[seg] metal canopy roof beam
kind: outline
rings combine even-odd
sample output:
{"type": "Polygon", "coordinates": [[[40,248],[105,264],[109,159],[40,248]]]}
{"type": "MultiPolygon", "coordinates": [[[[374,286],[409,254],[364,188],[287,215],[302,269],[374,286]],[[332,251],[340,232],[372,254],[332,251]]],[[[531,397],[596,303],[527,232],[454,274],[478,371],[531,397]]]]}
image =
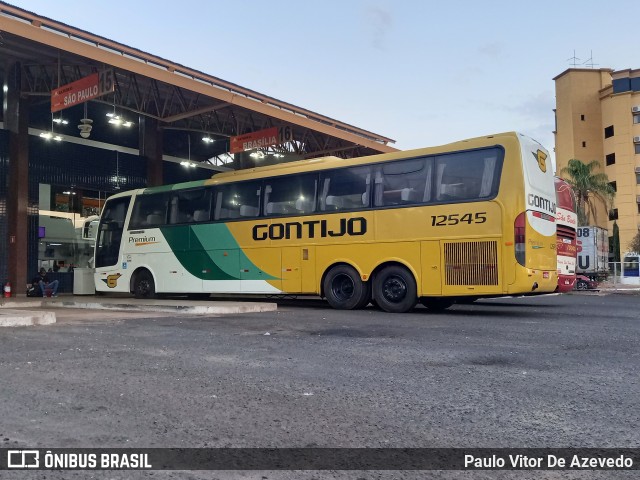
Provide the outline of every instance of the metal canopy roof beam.
{"type": "Polygon", "coordinates": [[[0,10],[6,14],[2,16],[2,30],[8,33],[108,65],[131,72],[208,97],[214,98],[237,106],[257,114],[266,115],[285,123],[315,130],[320,133],[360,145],[375,152],[388,152],[397,150],[387,144],[393,140],[275,99],[183,66],[109,40],[12,6],[0,2],[0,10]],[[20,20],[16,18],[41,21],[41,27],[20,20]]]}

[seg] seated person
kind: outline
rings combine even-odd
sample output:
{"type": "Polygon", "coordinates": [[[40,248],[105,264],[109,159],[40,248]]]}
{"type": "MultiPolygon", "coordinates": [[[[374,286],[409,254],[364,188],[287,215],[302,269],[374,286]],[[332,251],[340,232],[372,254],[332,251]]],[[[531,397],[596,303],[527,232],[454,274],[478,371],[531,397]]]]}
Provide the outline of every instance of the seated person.
{"type": "Polygon", "coordinates": [[[35,285],[39,285],[43,297],[47,297],[46,292],[47,288],[48,289],[52,290],[52,296],[57,298],[57,292],[59,284],[59,281],[57,280],[50,281],[47,275],[45,268],[41,268],[37,276],[33,279],[32,283],[35,285]]]}

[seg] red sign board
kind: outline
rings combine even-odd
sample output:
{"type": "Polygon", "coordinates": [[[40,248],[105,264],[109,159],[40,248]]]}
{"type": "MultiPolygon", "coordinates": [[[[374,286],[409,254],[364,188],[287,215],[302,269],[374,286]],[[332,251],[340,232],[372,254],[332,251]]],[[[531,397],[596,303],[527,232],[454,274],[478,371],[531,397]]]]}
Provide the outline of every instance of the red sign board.
{"type": "Polygon", "coordinates": [[[278,129],[276,126],[271,128],[233,137],[230,140],[230,153],[236,153],[276,145],[279,143],[278,138],[278,129]]]}
{"type": "Polygon", "coordinates": [[[115,90],[113,70],[107,70],[93,74],[76,81],[60,87],[51,92],[51,113],[56,112],[98,97],[115,90]]]}

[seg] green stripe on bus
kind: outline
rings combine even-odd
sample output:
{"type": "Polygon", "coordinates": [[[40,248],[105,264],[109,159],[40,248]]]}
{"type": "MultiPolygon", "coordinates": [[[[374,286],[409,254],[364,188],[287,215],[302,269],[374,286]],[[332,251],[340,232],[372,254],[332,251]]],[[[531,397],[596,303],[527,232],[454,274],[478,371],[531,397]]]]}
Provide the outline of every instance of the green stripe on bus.
{"type": "Polygon", "coordinates": [[[224,224],[205,224],[203,225],[162,227],[160,230],[167,241],[173,253],[181,264],[189,273],[197,278],[204,280],[273,280],[278,278],[262,272],[242,251],[229,230],[224,224]],[[219,264],[214,258],[216,254],[220,256],[219,264]]]}
{"type": "Polygon", "coordinates": [[[209,253],[210,258],[212,251],[229,250],[231,253],[237,251],[239,256],[239,269],[244,272],[241,279],[248,280],[273,280],[280,279],[264,272],[247,257],[240,247],[226,224],[221,223],[215,224],[206,224],[194,225],[191,227],[194,235],[197,239],[205,252],[209,253]]]}
{"type": "Polygon", "coordinates": [[[196,237],[190,231],[191,227],[186,226],[161,227],[161,232],[167,241],[173,253],[181,264],[189,273],[197,278],[204,280],[240,280],[240,275],[239,270],[235,275],[220,268],[215,262],[207,253],[196,237]]]}

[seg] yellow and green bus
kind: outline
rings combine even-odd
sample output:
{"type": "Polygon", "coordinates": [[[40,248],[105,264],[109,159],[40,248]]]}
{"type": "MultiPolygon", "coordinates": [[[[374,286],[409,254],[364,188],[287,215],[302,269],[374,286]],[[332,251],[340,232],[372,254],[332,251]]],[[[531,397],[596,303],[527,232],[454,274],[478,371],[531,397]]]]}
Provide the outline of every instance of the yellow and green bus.
{"type": "Polygon", "coordinates": [[[456,301],[499,296],[554,292],[557,285],[554,175],[543,146],[519,133],[506,133],[461,141],[442,146],[349,159],[326,157],[216,174],[211,179],[119,193],[108,198],[100,218],[95,253],[95,284],[97,292],[129,292],[142,299],[162,294],[186,294],[195,298],[215,294],[320,295],[337,309],[357,309],[372,303],[389,312],[406,312],[419,301],[432,310],[446,308],[456,301]]]}

